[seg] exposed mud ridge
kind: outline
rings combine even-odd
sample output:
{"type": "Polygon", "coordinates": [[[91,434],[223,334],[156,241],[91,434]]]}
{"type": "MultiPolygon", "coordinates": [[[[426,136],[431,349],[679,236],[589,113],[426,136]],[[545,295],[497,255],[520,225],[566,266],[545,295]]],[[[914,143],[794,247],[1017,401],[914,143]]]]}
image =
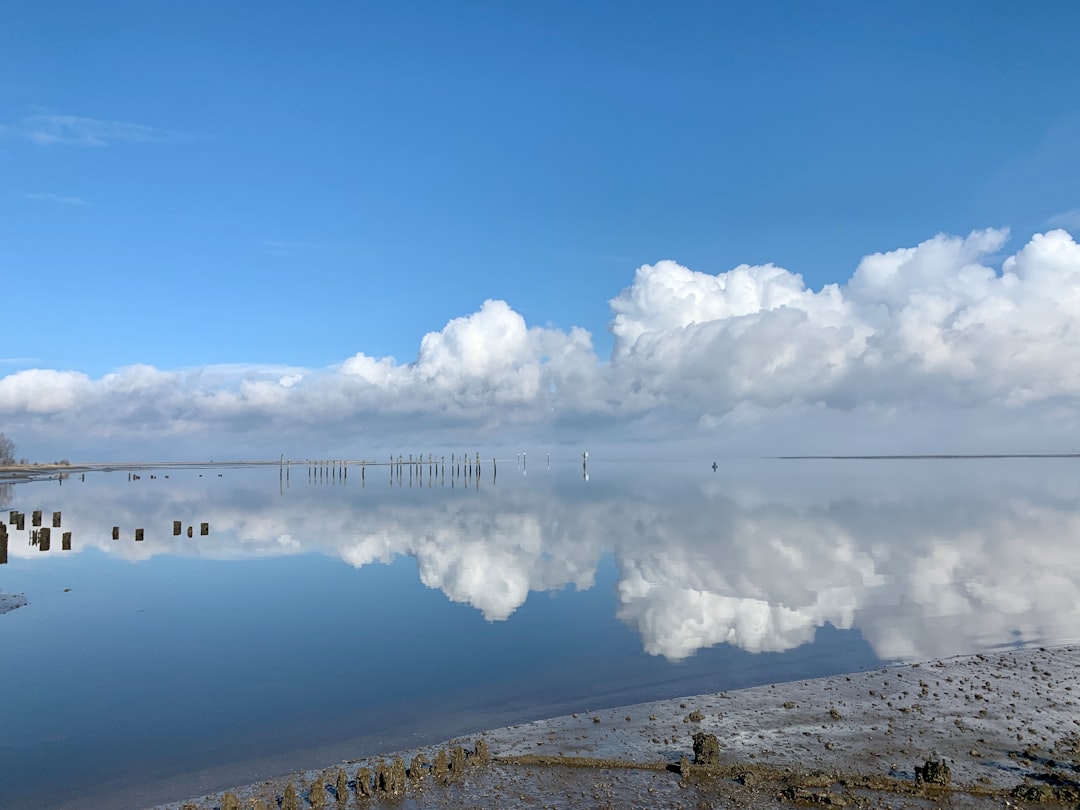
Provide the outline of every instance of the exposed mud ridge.
{"type": "MultiPolygon", "coordinates": [[[[290,787],[300,809],[311,807],[312,784],[316,801],[331,806],[430,808],[535,806],[548,808],[705,807],[733,805],[751,808],[828,806],[986,808],[1008,806],[1077,807],[1080,802],[1080,647],[1012,651],[890,667],[876,671],[588,712],[484,732],[468,754],[459,740],[410,752],[348,762],[345,783],[336,769],[308,772],[228,791],[246,808],[284,808],[290,787]]],[[[159,807],[163,810],[217,810],[224,806],[224,792],[159,807]]]]}

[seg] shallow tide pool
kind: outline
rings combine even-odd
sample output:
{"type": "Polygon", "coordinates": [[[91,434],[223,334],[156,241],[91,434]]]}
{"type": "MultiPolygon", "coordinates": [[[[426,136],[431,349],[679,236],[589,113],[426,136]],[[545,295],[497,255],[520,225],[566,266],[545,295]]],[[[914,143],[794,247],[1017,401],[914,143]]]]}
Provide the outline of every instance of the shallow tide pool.
{"type": "Polygon", "coordinates": [[[0,591],[25,595],[29,604],[0,616],[0,669],[5,687],[0,708],[0,807],[141,807],[298,768],[399,749],[543,716],[870,668],[887,661],[926,659],[993,649],[1077,641],[1080,600],[1080,461],[1069,459],[802,461],[759,460],[730,462],[589,463],[521,464],[512,458],[468,476],[458,470],[318,467],[191,468],[103,472],[3,487],[1,519],[8,524],[7,564],[0,565],[0,591]],[[34,544],[32,514],[39,509],[51,535],[49,551],[34,544]],[[15,511],[26,514],[22,531],[9,520],[15,511]]]}

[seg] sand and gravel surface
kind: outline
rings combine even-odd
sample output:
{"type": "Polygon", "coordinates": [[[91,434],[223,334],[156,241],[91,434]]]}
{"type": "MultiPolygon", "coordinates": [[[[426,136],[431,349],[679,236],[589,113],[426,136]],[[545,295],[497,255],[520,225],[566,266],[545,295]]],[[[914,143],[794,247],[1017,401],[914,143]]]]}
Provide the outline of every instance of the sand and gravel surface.
{"type": "Polygon", "coordinates": [[[158,810],[281,807],[289,783],[296,790],[298,809],[319,806],[319,784],[323,784],[325,807],[476,808],[532,807],[539,808],[679,808],[807,806],[926,807],[1080,806],[1080,646],[994,652],[810,680],[582,713],[470,735],[436,746],[336,764],[323,770],[294,773],[275,780],[159,806],[158,810]],[[357,774],[376,783],[369,797],[357,794],[357,774]],[[345,782],[339,796],[338,768],[345,770],[345,782]]]}
{"type": "Polygon", "coordinates": [[[28,601],[24,594],[17,594],[8,592],[0,591],[0,615],[27,605],[28,601]]]}

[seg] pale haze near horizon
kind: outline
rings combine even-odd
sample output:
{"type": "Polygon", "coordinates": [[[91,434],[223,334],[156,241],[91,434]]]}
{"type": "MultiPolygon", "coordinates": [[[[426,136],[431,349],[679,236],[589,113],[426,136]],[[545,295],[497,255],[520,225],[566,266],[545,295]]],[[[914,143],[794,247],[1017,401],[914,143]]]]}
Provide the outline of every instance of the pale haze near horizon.
{"type": "Polygon", "coordinates": [[[0,265],[8,327],[0,344],[0,427],[30,459],[276,457],[489,448],[580,455],[579,447],[696,453],[1023,452],[1077,450],[1080,383],[1080,199],[1080,103],[1076,102],[1075,4],[915,3],[897,7],[782,3],[756,8],[691,2],[664,9],[641,3],[323,5],[312,11],[281,3],[241,6],[55,2],[10,11],[0,34],[0,265]]]}

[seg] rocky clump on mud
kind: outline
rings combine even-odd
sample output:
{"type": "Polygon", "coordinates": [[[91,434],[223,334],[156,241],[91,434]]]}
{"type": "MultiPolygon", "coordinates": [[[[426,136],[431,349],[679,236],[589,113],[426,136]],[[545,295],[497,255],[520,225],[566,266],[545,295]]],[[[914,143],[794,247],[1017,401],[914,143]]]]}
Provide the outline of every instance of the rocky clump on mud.
{"type": "Polygon", "coordinates": [[[1039,803],[1074,804],[1080,806],[1080,784],[1059,784],[1026,782],[1014,788],[1011,793],[1012,797],[1028,802],[1039,803]]]}
{"type": "Polygon", "coordinates": [[[926,784],[943,785],[949,785],[951,781],[951,771],[947,764],[944,760],[937,760],[927,759],[923,766],[915,766],[915,778],[917,782],[921,782],[926,784]]]}
{"type": "Polygon", "coordinates": [[[714,766],[719,764],[719,754],[720,748],[718,739],[715,735],[697,731],[692,737],[693,741],[694,765],[705,766],[714,766]]]}

